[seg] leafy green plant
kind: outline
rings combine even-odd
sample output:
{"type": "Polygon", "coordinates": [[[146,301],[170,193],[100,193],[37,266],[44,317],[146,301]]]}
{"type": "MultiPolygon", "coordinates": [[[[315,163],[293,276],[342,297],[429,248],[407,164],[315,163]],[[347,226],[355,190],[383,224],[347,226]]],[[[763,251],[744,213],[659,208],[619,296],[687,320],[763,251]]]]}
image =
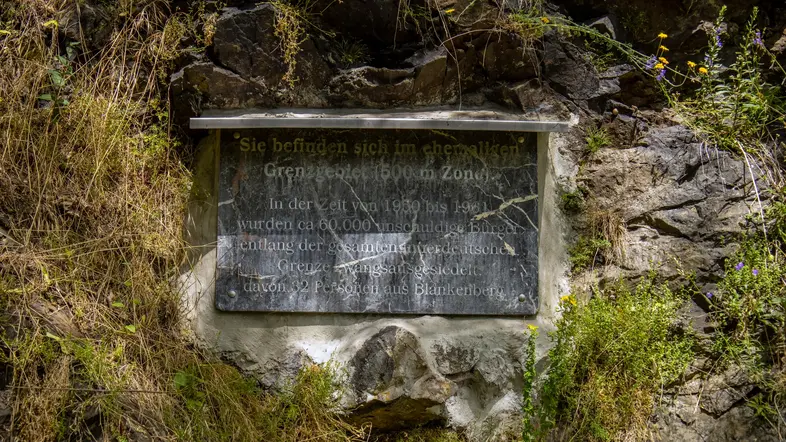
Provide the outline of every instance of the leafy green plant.
{"type": "Polygon", "coordinates": [[[587,143],[587,150],[590,154],[594,154],[600,149],[608,146],[611,144],[611,140],[608,131],[604,128],[591,127],[587,129],[585,140],[587,143]]]}
{"type": "Polygon", "coordinates": [[[597,292],[586,304],[580,303],[572,296],[564,296],[561,300],[562,317],[557,321],[557,330],[550,335],[555,345],[549,353],[551,364],[539,393],[537,437],[544,437],[556,426],[560,426],[564,439],[588,441],[614,440],[625,434],[643,433],[654,406],[654,397],[664,386],[678,378],[693,358],[692,339],[675,326],[678,311],[687,300],[687,293],[674,293],[666,285],[655,285],[653,275],[631,291],[621,283],[615,287],[597,292]]]}
{"type": "Polygon", "coordinates": [[[680,72],[670,69],[681,81],[677,83],[666,80],[667,62],[657,66],[649,66],[658,72],[657,79],[670,104],[686,121],[693,130],[706,141],[721,148],[742,153],[760,151],[763,146],[762,140],[771,139],[770,128],[774,126],[783,126],[786,117],[780,87],[768,83],[763,73],[765,61],[776,70],[785,73],[776,60],[774,55],[768,52],[762,40],[762,32],[756,28],[758,9],[754,9],[742,35],[734,61],[728,66],[724,66],[720,54],[727,38],[722,25],[725,19],[726,8],[722,7],[709,36],[708,49],[702,62],[689,61],[687,70],[680,72]],[[679,93],[685,85],[696,87],[694,92],[686,91],[679,93]]]}
{"type": "Polygon", "coordinates": [[[299,80],[296,73],[297,67],[297,56],[302,50],[302,44],[308,37],[308,33],[310,29],[319,31],[330,37],[335,37],[335,33],[321,30],[315,22],[316,11],[318,7],[321,11],[330,6],[332,2],[325,6],[319,6],[315,0],[275,0],[270,3],[276,8],[276,17],[274,25],[274,34],[281,42],[280,47],[282,52],[283,60],[288,68],[281,81],[288,83],[291,88],[299,80]]]}
{"type": "Polygon", "coordinates": [[[566,192],[561,194],[560,198],[563,210],[569,213],[576,213],[580,211],[583,206],[585,198],[585,195],[582,189],[578,189],[572,192],[566,192]]]}
{"type": "Polygon", "coordinates": [[[368,47],[361,42],[348,39],[339,39],[335,47],[338,57],[338,63],[345,68],[350,67],[368,62],[370,58],[369,55],[368,47]]]}
{"type": "Polygon", "coordinates": [[[770,337],[776,337],[778,332],[784,330],[784,319],[786,319],[786,267],[782,259],[782,252],[770,248],[767,242],[760,238],[752,238],[744,242],[737,253],[727,261],[726,273],[719,286],[719,293],[713,297],[713,302],[716,307],[715,316],[732,336],[738,339],[749,337],[760,337],[766,340],[770,337]]]}
{"type": "MultiPolygon", "coordinates": [[[[711,314],[721,327],[715,338],[714,349],[722,364],[733,363],[740,365],[758,385],[762,392],[750,405],[763,420],[776,427],[786,424],[777,413],[769,413],[774,409],[781,409],[786,403],[786,316],[786,246],[779,234],[769,239],[761,232],[757,232],[748,237],[727,261],[725,275],[718,285],[717,293],[706,293],[711,309],[711,314]]],[[[776,222],[770,224],[774,229],[783,228],[782,219],[775,218],[776,222]]],[[[773,210],[778,211],[782,209],[776,205],[773,210]]]]}
{"type": "Polygon", "coordinates": [[[581,235],[578,240],[569,250],[569,259],[571,263],[571,268],[574,273],[587,269],[602,261],[604,251],[612,246],[611,242],[607,239],[600,236],[593,237],[581,235]]]}

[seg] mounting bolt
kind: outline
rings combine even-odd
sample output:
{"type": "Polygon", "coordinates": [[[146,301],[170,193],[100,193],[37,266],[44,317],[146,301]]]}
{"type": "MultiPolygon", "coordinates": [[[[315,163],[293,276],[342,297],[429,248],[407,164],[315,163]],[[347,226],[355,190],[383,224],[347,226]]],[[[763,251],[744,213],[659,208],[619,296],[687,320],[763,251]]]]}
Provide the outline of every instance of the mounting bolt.
{"type": "Polygon", "coordinates": [[[527,298],[526,297],[524,294],[520,294],[518,298],[518,301],[521,302],[525,302],[527,298]]]}
{"type": "Polygon", "coordinates": [[[239,132],[235,132],[234,135],[233,135],[235,139],[239,139],[241,135],[240,134],[239,132]]]}
{"type": "Polygon", "coordinates": [[[519,137],[517,141],[519,142],[517,143],[522,143],[526,140],[525,139],[524,137],[519,137]]]}
{"type": "Polygon", "coordinates": [[[229,290],[228,295],[231,298],[235,298],[237,296],[237,292],[234,290],[229,290]]]}

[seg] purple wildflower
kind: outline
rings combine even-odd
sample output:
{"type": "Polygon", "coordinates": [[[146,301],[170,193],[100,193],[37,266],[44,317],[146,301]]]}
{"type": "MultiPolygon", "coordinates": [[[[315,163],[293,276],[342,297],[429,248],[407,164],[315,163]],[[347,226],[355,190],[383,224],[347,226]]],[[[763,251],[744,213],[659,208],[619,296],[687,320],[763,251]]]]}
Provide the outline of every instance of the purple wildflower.
{"type": "Polygon", "coordinates": [[[657,81],[662,81],[665,77],[666,73],[666,69],[661,69],[656,78],[657,81]]]}
{"type": "Polygon", "coordinates": [[[742,262],[740,262],[735,266],[735,270],[739,271],[744,267],[744,263],[742,262]]]}
{"type": "Polygon", "coordinates": [[[656,57],[654,56],[653,56],[646,62],[645,67],[647,70],[652,69],[658,61],[656,57]]]}
{"type": "Polygon", "coordinates": [[[763,42],[761,37],[761,33],[760,31],[756,31],[755,33],[755,37],[753,41],[755,45],[762,46],[763,46],[763,42]]]}
{"type": "Polygon", "coordinates": [[[759,274],[759,273],[758,269],[753,269],[752,272],[753,275],[756,276],[759,274]]]}
{"type": "Polygon", "coordinates": [[[711,67],[713,66],[713,61],[710,57],[709,55],[705,55],[704,60],[704,62],[706,66],[711,67]]]}
{"type": "Polygon", "coordinates": [[[716,46],[719,48],[721,48],[723,47],[723,43],[721,39],[719,34],[716,34],[715,38],[716,42],[716,46]]]}
{"type": "Polygon", "coordinates": [[[711,292],[707,292],[706,295],[707,298],[709,299],[713,298],[714,294],[711,292]]]}

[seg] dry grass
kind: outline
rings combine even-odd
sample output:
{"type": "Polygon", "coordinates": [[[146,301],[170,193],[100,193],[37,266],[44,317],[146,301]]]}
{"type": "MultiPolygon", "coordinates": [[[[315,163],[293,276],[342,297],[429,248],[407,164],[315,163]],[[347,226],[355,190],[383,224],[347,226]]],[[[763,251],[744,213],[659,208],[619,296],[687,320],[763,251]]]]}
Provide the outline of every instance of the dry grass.
{"type": "Polygon", "coordinates": [[[619,213],[601,209],[597,207],[591,202],[586,214],[590,230],[610,242],[611,246],[603,250],[604,258],[607,263],[620,263],[624,260],[626,253],[626,244],[627,228],[624,220],[619,213]]]}
{"type": "Polygon", "coordinates": [[[12,414],[7,436],[29,441],[74,440],[230,440],[234,441],[359,440],[365,431],[346,427],[333,413],[332,371],[316,367],[300,378],[292,393],[268,397],[233,368],[197,353],[183,337],[179,299],[170,284],[185,256],[181,232],[190,179],[179,144],[170,135],[165,81],[184,32],[190,32],[188,15],[169,11],[167,1],[119,1],[106,8],[112,32],[105,43],[91,51],[83,37],[72,41],[60,28],[69,14],[77,13],[77,1],[0,2],[0,144],[0,314],[2,318],[0,365],[10,376],[12,414]]]}

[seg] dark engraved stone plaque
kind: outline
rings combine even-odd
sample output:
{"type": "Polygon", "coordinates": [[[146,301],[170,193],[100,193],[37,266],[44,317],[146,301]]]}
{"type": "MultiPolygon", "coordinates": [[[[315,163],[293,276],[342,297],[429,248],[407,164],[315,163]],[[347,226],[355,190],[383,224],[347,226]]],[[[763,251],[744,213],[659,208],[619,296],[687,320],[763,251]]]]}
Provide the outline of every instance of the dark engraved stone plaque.
{"type": "Polygon", "coordinates": [[[399,130],[241,129],[222,131],[220,149],[216,305],[222,311],[248,311],[439,314],[480,315],[528,315],[537,313],[538,245],[536,133],[466,131],[399,130]]]}

